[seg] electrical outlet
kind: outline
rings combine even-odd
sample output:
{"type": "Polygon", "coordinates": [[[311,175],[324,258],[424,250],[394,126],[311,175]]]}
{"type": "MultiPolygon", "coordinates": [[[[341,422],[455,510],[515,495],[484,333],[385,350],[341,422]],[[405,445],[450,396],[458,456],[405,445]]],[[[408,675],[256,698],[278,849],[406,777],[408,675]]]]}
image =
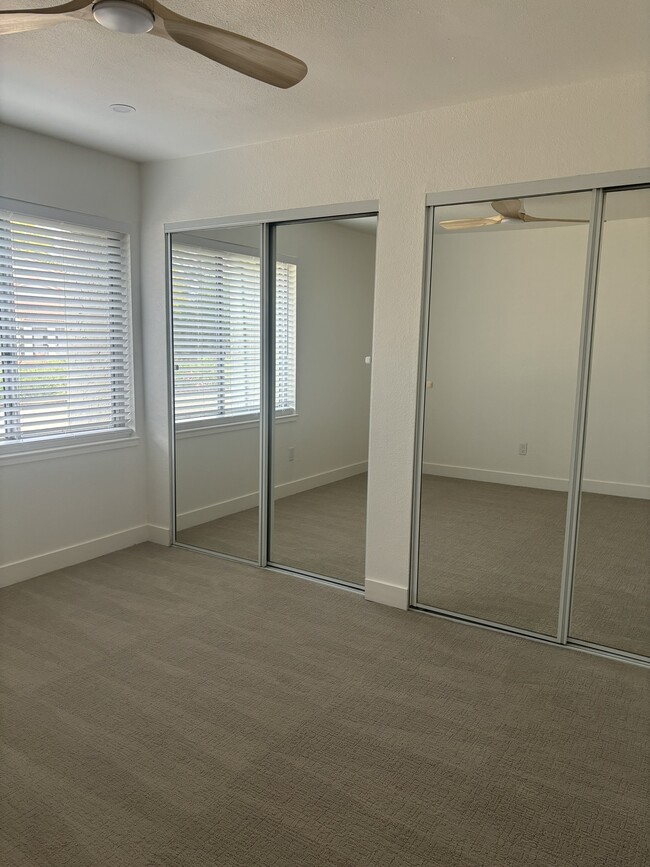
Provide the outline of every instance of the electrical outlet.
{"type": "Polygon", "coordinates": [[[523,456],[527,455],[527,450],[528,444],[524,442],[523,443],[519,443],[518,452],[518,454],[523,456]]]}
{"type": "Polygon", "coordinates": [[[295,455],[295,447],[289,447],[288,452],[288,459],[290,462],[294,461],[295,455]]]}

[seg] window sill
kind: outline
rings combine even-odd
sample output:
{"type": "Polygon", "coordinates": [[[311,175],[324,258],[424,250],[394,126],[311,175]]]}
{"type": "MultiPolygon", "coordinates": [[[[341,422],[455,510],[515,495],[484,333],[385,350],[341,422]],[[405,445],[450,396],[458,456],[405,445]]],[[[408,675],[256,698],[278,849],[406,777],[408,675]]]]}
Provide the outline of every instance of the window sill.
{"type": "Polygon", "coordinates": [[[118,449],[140,445],[141,439],[133,434],[112,439],[98,440],[65,445],[52,445],[35,448],[5,452],[0,448],[0,466],[17,464],[49,459],[69,457],[89,453],[118,449]]]}
{"type": "MultiPolygon", "coordinates": [[[[187,427],[179,426],[176,430],[176,439],[192,438],[236,431],[253,428],[259,428],[259,416],[253,420],[249,421],[242,421],[231,423],[219,423],[207,424],[195,427],[187,427]]],[[[280,416],[276,419],[276,424],[281,424],[295,422],[299,416],[298,412],[286,415],[280,416]]]]}

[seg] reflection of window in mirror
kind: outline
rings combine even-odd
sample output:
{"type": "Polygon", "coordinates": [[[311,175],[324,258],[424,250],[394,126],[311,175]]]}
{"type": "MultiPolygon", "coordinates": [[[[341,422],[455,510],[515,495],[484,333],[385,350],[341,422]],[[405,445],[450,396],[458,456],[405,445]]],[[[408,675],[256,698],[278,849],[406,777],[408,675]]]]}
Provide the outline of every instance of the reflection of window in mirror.
{"type": "MultiPolygon", "coordinates": [[[[181,429],[253,421],[260,416],[260,260],[256,249],[195,237],[174,241],[172,260],[176,423],[181,429]]],[[[297,266],[294,262],[278,261],[276,271],[276,411],[284,416],[296,412],[296,374],[295,351],[297,266]]]]}
{"type": "Polygon", "coordinates": [[[261,306],[260,225],[211,228],[173,235],[172,244],[172,299],[176,435],[175,442],[175,489],[177,542],[256,562],[259,557],[259,439],[261,339],[261,306]],[[236,513],[246,518],[236,526],[223,517],[236,513]]]}

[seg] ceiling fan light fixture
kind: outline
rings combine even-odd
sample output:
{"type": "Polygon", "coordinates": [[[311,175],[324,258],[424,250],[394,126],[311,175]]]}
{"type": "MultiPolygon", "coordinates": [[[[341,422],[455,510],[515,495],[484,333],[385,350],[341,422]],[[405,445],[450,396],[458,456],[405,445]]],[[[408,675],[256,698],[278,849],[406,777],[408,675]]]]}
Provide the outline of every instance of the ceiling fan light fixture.
{"type": "Polygon", "coordinates": [[[127,0],[99,0],[93,7],[93,16],[98,23],[107,29],[127,34],[139,34],[146,33],[152,30],[155,22],[155,17],[151,11],[138,3],[127,0]]]}
{"type": "Polygon", "coordinates": [[[93,21],[110,30],[125,34],[148,34],[169,41],[240,73],[279,88],[286,89],[300,83],[307,73],[307,66],[303,61],[285,52],[237,33],[194,20],[165,7],[160,0],[67,0],[58,5],[22,11],[0,9],[0,37],[40,29],[68,21],[93,21]]]}

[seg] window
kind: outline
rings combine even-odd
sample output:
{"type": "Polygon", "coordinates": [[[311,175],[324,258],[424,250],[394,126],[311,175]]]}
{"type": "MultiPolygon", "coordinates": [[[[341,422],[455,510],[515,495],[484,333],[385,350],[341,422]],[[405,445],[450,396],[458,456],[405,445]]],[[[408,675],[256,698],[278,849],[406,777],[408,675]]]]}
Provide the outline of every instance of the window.
{"type": "Polygon", "coordinates": [[[70,443],[82,438],[131,433],[133,425],[128,266],[128,235],[0,209],[0,445],[10,448],[18,444],[40,446],[49,438],[69,438],[70,443]]]}
{"type": "MultiPolygon", "coordinates": [[[[201,246],[174,241],[172,258],[174,341],[175,409],[176,421],[190,427],[213,422],[231,423],[258,415],[260,410],[260,261],[258,256],[208,242],[201,246]]],[[[289,415],[295,411],[295,378],[296,264],[278,261],[276,278],[276,412],[289,415]]]]}

